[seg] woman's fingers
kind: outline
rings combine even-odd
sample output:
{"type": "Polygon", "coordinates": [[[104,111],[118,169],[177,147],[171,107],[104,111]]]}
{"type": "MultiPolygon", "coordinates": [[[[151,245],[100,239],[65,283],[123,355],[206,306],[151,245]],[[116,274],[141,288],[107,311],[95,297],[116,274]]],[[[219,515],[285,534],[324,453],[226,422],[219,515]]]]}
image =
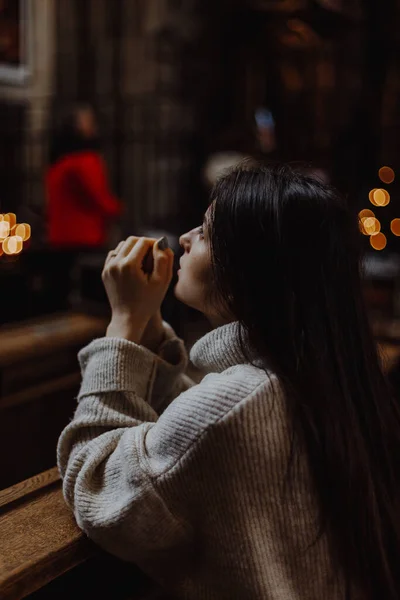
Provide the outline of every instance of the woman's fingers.
{"type": "Polygon", "coordinates": [[[160,249],[159,244],[161,240],[153,245],[153,251],[154,267],[152,277],[154,280],[163,281],[169,281],[172,279],[174,254],[172,250],[168,247],[165,249],[160,249]]]}
{"type": "Polygon", "coordinates": [[[131,251],[139,241],[143,239],[148,241],[152,247],[155,241],[156,240],[149,238],[141,238],[137,236],[130,236],[125,240],[121,241],[116,248],[108,253],[105,263],[106,265],[110,260],[114,259],[118,262],[123,259],[127,259],[130,255],[131,251]]]}
{"type": "Polygon", "coordinates": [[[136,267],[136,270],[150,275],[153,281],[167,281],[172,279],[174,254],[170,248],[164,248],[167,240],[163,238],[156,243],[154,239],[143,237],[132,236],[119,243],[115,249],[108,254],[105,264],[105,266],[110,266],[125,265],[125,267],[136,267]],[[145,260],[149,263],[149,253],[152,253],[153,273],[147,273],[146,269],[143,271],[142,267],[145,260]]]}
{"type": "Polygon", "coordinates": [[[114,250],[111,250],[108,254],[106,258],[105,265],[107,265],[107,263],[118,255],[119,251],[122,247],[124,245],[125,241],[121,241],[114,250]]]}
{"type": "Polygon", "coordinates": [[[126,239],[126,240],[123,245],[120,249],[118,253],[118,258],[120,259],[127,258],[130,254],[131,251],[140,240],[145,238],[141,238],[136,236],[131,236],[126,239]]]}
{"type": "Polygon", "coordinates": [[[136,242],[132,245],[129,252],[126,256],[126,263],[133,266],[137,267],[137,270],[142,270],[142,265],[145,258],[149,251],[154,245],[154,239],[147,238],[141,237],[143,238],[138,238],[136,242]]]}

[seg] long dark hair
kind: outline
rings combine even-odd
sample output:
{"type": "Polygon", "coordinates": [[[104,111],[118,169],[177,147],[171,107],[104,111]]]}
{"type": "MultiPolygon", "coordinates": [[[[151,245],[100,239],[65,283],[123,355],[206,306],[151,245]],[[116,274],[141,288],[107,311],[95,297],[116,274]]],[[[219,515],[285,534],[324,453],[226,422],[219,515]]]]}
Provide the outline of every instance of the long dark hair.
{"type": "Polygon", "coordinates": [[[87,151],[100,151],[100,140],[98,136],[90,138],[85,138],[79,131],[77,125],[77,116],[80,110],[91,110],[95,112],[91,105],[82,103],[83,104],[77,104],[65,111],[59,118],[54,127],[50,142],[49,161],[50,166],[54,164],[66,156],[73,153],[87,151]]]}
{"type": "Polygon", "coordinates": [[[376,348],[370,329],[362,296],[360,270],[360,236],[357,220],[348,209],[345,202],[334,189],[287,166],[264,166],[247,164],[225,176],[215,186],[209,227],[213,260],[214,285],[219,297],[237,318],[250,338],[251,345],[279,377],[284,390],[296,448],[305,447],[319,503],[321,532],[328,534],[333,559],[347,581],[349,598],[353,589],[361,589],[366,599],[394,600],[400,598],[400,506],[399,497],[400,475],[400,412],[389,391],[381,370],[376,348]]]}

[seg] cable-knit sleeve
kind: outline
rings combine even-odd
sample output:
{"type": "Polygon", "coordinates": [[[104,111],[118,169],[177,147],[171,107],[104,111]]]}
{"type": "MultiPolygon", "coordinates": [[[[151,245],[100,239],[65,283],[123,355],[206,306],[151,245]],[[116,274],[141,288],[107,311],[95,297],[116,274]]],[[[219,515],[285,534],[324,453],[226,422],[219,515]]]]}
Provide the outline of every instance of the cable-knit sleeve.
{"type": "Polygon", "coordinates": [[[124,540],[134,540],[144,553],[162,552],[172,546],[179,545],[186,534],[186,527],[172,513],[154,486],[151,476],[148,472],[143,455],[146,435],[158,420],[158,414],[147,401],[152,396],[152,390],[161,359],[149,351],[123,339],[103,338],[94,341],[80,352],[78,356],[82,373],[82,382],[76,411],[73,419],[60,436],[57,451],[58,466],[63,480],[63,492],[67,503],[74,512],[78,524],[91,538],[108,551],[123,559],[132,560],[136,552],[124,544],[124,540]],[[129,522],[124,520],[129,511],[129,522]]]}

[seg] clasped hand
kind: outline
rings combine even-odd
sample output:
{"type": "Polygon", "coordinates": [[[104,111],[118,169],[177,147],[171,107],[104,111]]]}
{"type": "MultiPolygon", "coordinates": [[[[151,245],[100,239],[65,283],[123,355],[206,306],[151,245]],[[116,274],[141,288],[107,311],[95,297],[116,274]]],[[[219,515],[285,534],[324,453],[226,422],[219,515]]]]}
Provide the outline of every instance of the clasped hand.
{"type": "Polygon", "coordinates": [[[156,345],[162,340],[162,322],[160,308],[172,279],[174,254],[171,249],[161,250],[156,240],[148,238],[133,236],[122,242],[112,251],[108,254],[102,275],[103,281],[110,304],[112,313],[111,321],[107,330],[107,337],[120,337],[139,344],[144,337],[151,341],[151,346],[156,345]],[[147,273],[143,263],[150,252],[152,256],[152,271],[147,273]]]}

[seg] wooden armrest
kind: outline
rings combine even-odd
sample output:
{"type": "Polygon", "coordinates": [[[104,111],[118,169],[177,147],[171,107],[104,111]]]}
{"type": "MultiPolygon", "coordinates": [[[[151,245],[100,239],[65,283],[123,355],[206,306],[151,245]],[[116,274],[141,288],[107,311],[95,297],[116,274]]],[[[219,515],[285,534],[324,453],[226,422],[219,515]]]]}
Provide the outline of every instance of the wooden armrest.
{"type": "Polygon", "coordinates": [[[71,513],[66,506],[62,495],[61,484],[57,469],[54,468],[10,488],[0,492],[0,595],[2,600],[16,600],[27,596],[94,555],[97,550],[78,528],[71,513]]]}

